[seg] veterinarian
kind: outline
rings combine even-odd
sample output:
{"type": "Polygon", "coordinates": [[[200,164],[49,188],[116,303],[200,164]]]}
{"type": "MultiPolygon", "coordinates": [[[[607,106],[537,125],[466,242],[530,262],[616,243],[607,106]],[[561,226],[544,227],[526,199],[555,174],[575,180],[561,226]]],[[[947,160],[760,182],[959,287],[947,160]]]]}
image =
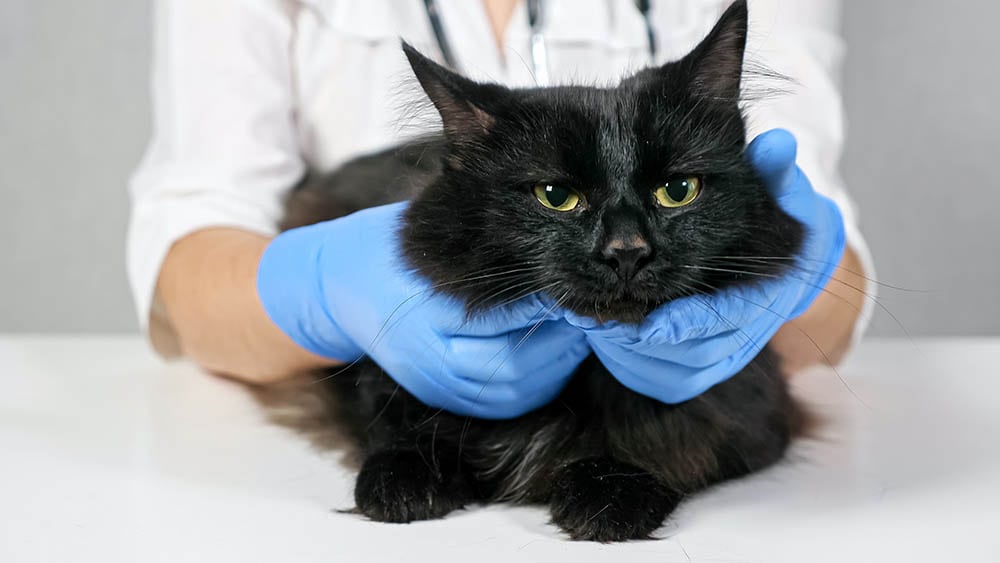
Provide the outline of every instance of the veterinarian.
{"type": "Polygon", "coordinates": [[[386,264],[398,263],[398,249],[364,233],[392,232],[396,217],[375,212],[339,219],[303,235],[275,237],[285,195],[309,169],[328,170],[353,157],[390,146],[417,132],[401,129],[400,83],[410,73],[399,47],[399,37],[471,78],[518,86],[582,82],[611,84],[630,70],[680,57],[695,46],[729,4],[729,0],[524,0],[262,0],[161,0],[157,1],[153,74],[154,136],[131,182],[132,211],[128,240],[128,269],[139,317],[155,349],[165,357],[186,356],[210,371],[254,383],[275,382],[305,369],[339,365],[365,354],[374,357],[397,381],[425,402],[464,414],[499,418],[515,416],[554,398],[576,364],[594,349],[625,386],[668,402],[684,400],[737,371],[755,351],[748,343],[771,341],[790,374],[813,364],[838,361],[862,333],[870,312],[872,264],[849,196],[836,169],[845,137],[838,74],[844,46],[838,34],[838,2],[751,0],[748,57],[796,80],[790,93],[757,102],[749,111],[750,138],[773,128],[788,129],[759,138],[747,155],[785,209],[817,234],[811,252],[816,276],[781,280],[777,294],[760,296],[782,315],[740,305],[748,300],[740,295],[718,296],[713,306],[736,326],[725,326],[703,307],[671,317],[676,338],[623,344],[601,327],[572,327],[551,310],[539,331],[512,353],[510,343],[527,335],[538,319],[539,303],[530,297],[501,314],[465,323],[461,305],[433,295],[410,301],[405,331],[395,331],[392,346],[377,346],[383,328],[418,282],[386,264]],[[658,385],[666,365],[693,383],[680,390],[658,385]],[[482,359],[499,353],[518,369],[482,369],[482,359]],[[551,382],[540,389],[524,376],[551,382]]]}

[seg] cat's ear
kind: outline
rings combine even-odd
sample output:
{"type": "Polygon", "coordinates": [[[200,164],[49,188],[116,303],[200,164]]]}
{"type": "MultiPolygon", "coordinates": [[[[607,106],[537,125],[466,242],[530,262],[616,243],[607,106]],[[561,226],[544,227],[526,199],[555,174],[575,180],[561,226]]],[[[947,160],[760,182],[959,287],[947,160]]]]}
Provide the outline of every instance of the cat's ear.
{"type": "Polygon", "coordinates": [[[739,99],[748,24],[748,12],[746,0],[738,0],[729,6],[706,38],[690,53],[679,62],[687,71],[689,88],[695,96],[734,102],[739,99]]]}
{"type": "Polygon", "coordinates": [[[477,83],[449,70],[426,57],[403,40],[402,48],[418,81],[441,116],[446,135],[454,137],[464,137],[481,135],[489,130],[496,121],[487,108],[491,100],[495,99],[503,88],[497,85],[477,83]]]}

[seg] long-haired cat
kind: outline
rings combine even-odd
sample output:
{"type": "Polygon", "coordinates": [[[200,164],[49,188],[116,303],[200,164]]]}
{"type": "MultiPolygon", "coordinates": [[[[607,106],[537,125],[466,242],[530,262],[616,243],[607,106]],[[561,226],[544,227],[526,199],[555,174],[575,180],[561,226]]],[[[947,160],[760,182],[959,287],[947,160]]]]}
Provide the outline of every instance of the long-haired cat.
{"type": "MultiPolygon", "coordinates": [[[[411,198],[401,233],[406,261],[420,274],[469,305],[471,314],[544,287],[571,311],[600,319],[638,322],[653,308],[672,299],[756,280],[726,272],[745,269],[745,261],[726,267],[726,257],[794,256],[804,229],[778,207],[744,159],[745,131],[739,103],[748,9],[742,0],[733,4],[702,43],[681,60],[641,71],[610,88],[574,86],[516,89],[471,81],[440,66],[404,44],[412,70],[444,121],[441,135],[352,161],[331,175],[308,180],[290,195],[284,228],[330,219],[367,207],[411,198]],[[642,239],[645,251],[608,256],[609,245],[642,239]],[[694,199],[681,206],[663,206],[655,192],[665,186],[677,202],[690,195],[695,185],[694,199]],[[483,278],[476,273],[503,271],[509,275],[483,278]]],[[[553,522],[574,539],[614,541],[649,537],[686,496],[712,484],[759,470],[781,459],[798,426],[799,414],[773,357],[766,349],[744,370],[690,401],[668,405],[623,388],[593,355],[581,365],[561,395],[553,403],[513,420],[493,421],[462,417],[426,407],[367,359],[320,381],[334,408],[334,421],[360,446],[361,464],[355,491],[356,510],[372,519],[394,523],[436,518],[474,502],[548,503],[553,522]]],[[[781,274],[781,260],[756,270],[765,275],[781,274]]]]}

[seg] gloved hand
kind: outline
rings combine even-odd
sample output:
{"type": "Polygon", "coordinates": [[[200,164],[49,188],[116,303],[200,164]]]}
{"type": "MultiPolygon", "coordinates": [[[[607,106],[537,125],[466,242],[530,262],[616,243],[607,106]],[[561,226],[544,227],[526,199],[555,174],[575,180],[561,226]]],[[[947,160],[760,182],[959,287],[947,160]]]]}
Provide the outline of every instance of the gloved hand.
{"type": "Polygon", "coordinates": [[[747,149],[747,157],[781,207],[806,227],[806,240],[794,267],[779,279],[761,278],[752,285],[728,288],[715,294],[680,298],[658,308],[639,326],[614,323],[600,324],[589,318],[568,314],[567,320],[584,329],[595,352],[609,371],[625,386],[639,393],[667,403],[679,403],[695,397],[714,385],[731,377],[747,365],[785,322],[804,313],[828,282],[840,260],[845,246],[845,232],[842,217],[835,203],[814,191],[808,179],[795,163],[797,141],[788,131],[772,130],[757,137],[747,149]]]}
{"type": "Polygon", "coordinates": [[[282,233],[269,244],[260,261],[257,278],[258,295],[271,320],[297,344],[318,355],[348,362],[367,354],[397,382],[424,403],[459,414],[491,419],[516,417],[555,399],[579,363],[591,352],[582,332],[566,323],[558,311],[534,295],[468,320],[462,303],[432,290],[430,283],[407,269],[401,256],[397,235],[406,202],[364,210],[346,217],[282,233]]]}

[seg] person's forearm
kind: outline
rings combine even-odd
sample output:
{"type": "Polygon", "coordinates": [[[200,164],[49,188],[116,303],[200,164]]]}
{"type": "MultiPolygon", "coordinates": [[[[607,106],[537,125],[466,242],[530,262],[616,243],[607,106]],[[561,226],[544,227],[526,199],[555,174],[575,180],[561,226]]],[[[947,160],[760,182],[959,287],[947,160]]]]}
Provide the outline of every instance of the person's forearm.
{"type": "Polygon", "coordinates": [[[806,313],[782,327],[772,340],[771,345],[781,358],[786,373],[792,374],[814,365],[824,363],[837,364],[848,350],[851,344],[855,325],[866,298],[863,292],[866,286],[865,274],[859,259],[852,249],[848,246],[833,277],[806,313]]]}
{"type": "Polygon", "coordinates": [[[332,360],[321,358],[299,347],[271,322],[260,303],[256,289],[257,265],[270,239],[263,236],[232,228],[214,228],[198,231],[185,237],[173,245],[162,266],[157,287],[157,293],[178,336],[184,354],[206,369],[242,380],[259,383],[280,380],[303,370],[337,364],[332,360]]]}

